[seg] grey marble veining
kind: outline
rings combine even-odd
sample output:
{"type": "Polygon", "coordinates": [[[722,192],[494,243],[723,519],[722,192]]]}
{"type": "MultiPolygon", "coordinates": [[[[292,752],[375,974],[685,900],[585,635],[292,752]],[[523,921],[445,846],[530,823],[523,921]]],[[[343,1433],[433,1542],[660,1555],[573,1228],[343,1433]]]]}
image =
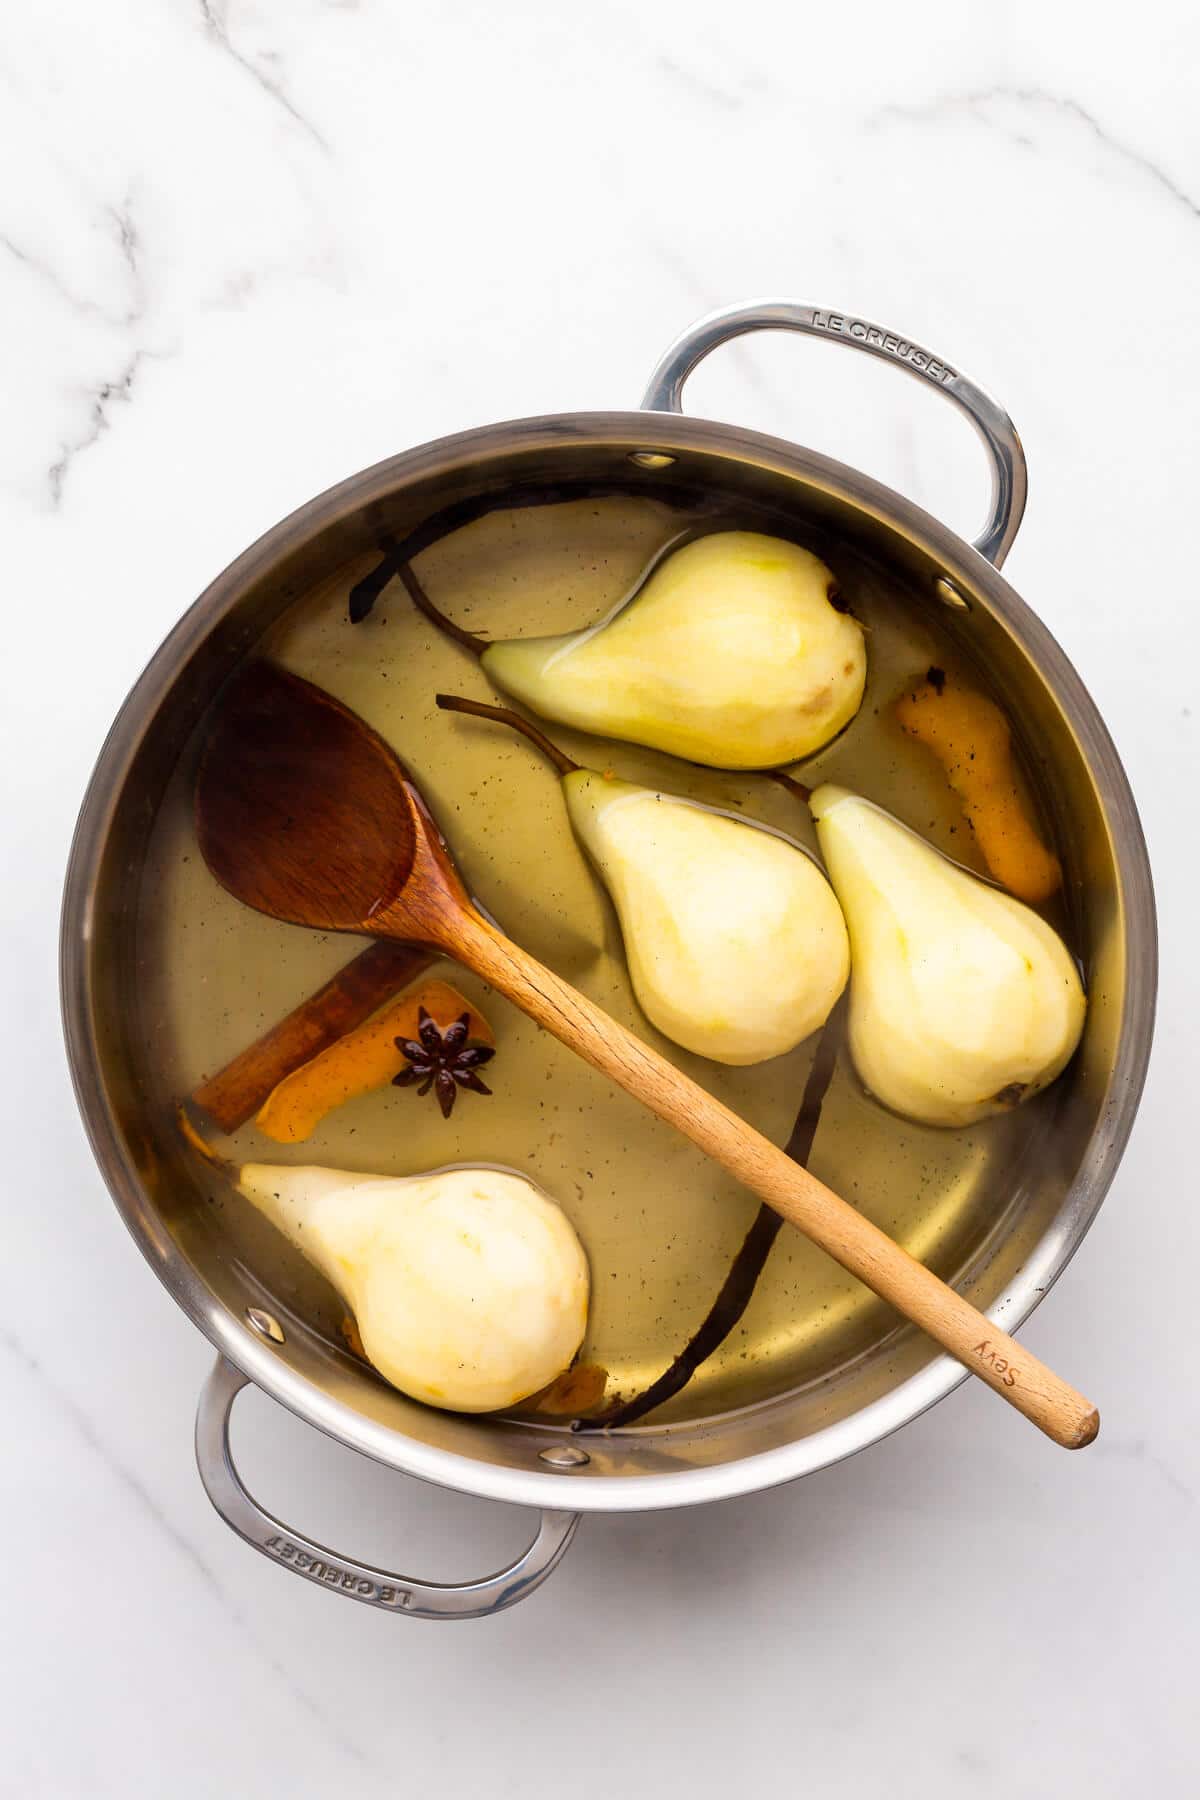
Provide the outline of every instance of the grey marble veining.
{"type": "Polygon", "coordinates": [[[1114,136],[1106,126],[1075,99],[1035,88],[1000,87],[969,92],[945,94],[917,104],[890,104],[880,108],[871,122],[881,126],[900,121],[937,123],[956,113],[964,113],[986,128],[1005,132],[1013,142],[1030,151],[1038,150],[1038,115],[1049,113],[1081,127],[1110,152],[1144,174],[1195,217],[1200,215],[1200,204],[1162,167],[1142,150],[1114,136]]]}
{"type": "MultiPolygon", "coordinates": [[[[605,0],[583,12],[534,0],[411,8],[373,0],[182,0],[150,7],[7,8],[0,30],[0,297],[6,342],[0,504],[7,568],[3,677],[5,1254],[0,1260],[0,1383],[8,1441],[0,1488],[6,1538],[5,1788],[54,1800],[232,1794],[517,1796],[550,1779],[579,1796],[775,1794],[1188,1800],[1200,1780],[1195,1734],[1197,1409],[1188,1359],[1200,1238],[1187,1146],[1196,1075],[1197,618],[1194,541],[1200,178],[1194,95],[1200,21],[1180,0],[1151,0],[1120,30],[1068,7],[811,9],[605,0]],[[883,319],[953,359],[1010,407],[1031,457],[1031,505],[1007,571],[1065,644],[1110,722],[1143,810],[1159,887],[1164,955],[1160,1030],[1143,1116],[1099,1225],[1026,1334],[1032,1347],[1098,1398],[1105,1426],[1095,1450],[1068,1458],[969,1387],[885,1445],[793,1488],[688,1514],[589,1521],[546,1590],[502,1619],[442,1630],[345,1606],[252,1556],[209,1513],[191,1468],[191,1416],[209,1353],[148,1273],[109,1206],[74,1117],[54,1001],[56,910],[71,826],[95,751],[132,678],[195,594],[263,529],[325,485],[404,446],[494,418],[633,403],[661,349],[699,312],[769,292],[883,319]]],[[[795,345],[753,343],[713,359],[688,387],[689,406],[794,436],[869,469],[967,531],[985,479],[974,442],[910,384],[795,345]]],[[[237,1442],[263,1499],[319,1538],[437,1578],[493,1568],[525,1540],[527,1520],[395,1479],[249,1400],[237,1442]]]]}

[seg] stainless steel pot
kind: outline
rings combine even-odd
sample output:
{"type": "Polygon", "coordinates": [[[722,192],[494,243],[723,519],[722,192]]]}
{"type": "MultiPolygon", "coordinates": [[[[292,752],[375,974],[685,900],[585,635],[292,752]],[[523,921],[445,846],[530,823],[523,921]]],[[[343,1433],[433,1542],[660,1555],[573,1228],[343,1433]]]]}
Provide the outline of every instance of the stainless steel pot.
{"type": "Polygon", "coordinates": [[[564,1552],[581,1513],[671,1507],[738,1495],[798,1477],[857,1451],[912,1419],[964,1379],[963,1369],[910,1329],[792,1394],[696,1424],[641,1428],[575,1440],[551,1428],[436,1413],[371,1380],[318,1334],[273,1316],[252,1273],[223,1252],[219,1225],[192,1203],[189,1178],[147,1121],[123,998],[132,965],[135,887],[153,813],[177,754],[232,665],[304,588],[364,550],[505,497],[537,490],[697,491],[776,511],[851,543],[894,571],[991,672],[1040,763],[1046,799],[1067,828],[1069,875],[1092,996],[1087,1027],[1056,1115],[1054,1165],[1020,1190],[956,1276],[961,1290],[1010,1330],[1029,1314],[1069,1260],[1106,1194],[1133,1122],[1149,1054],[1157,972],[1152,884],[1137,813],[1115,749],[1081,681],[1048,631],[997,573],[1020,523],[1026,492],[1025,456],[1007,414],[954,367],[903,337],[851,316],[775,301],[710,316],[680,338],[656,369],[640,411],[538,418],[484,428],[421,447],[349,479],[274,528],[216,580],[169,636],[129,696],[105,744],[82,809],[67,878],[61,939],[65,1029],[78,1099],[97,1159],[130,1231],[170,1291],[218,1350],[217,1364],[200,1402],[195,1441],[202,1480],[216,1509],[247,1542],[297,1572],[365,1603],[433,1618],[478,1616],[511,1605],[542,1582],[564,1552]],[[804,332],[871,353],[934,385],[970,417],[988,450],[994,478],[990,519],[973,547],[887,488],[822,456],[761,434],[680,416],[681,388],[697,362],[730,337],[766,327],[804,332]],[[443,1586],[380,1571],[329,1551],[264,1512],[243,1487],[230,1455],[228,1424],[235,1395],[250,1381],[331,1437],[400,1471],[484,1497],[542,1509],[538,1537],[515,1565],[475,1584],[443,1586]]]}

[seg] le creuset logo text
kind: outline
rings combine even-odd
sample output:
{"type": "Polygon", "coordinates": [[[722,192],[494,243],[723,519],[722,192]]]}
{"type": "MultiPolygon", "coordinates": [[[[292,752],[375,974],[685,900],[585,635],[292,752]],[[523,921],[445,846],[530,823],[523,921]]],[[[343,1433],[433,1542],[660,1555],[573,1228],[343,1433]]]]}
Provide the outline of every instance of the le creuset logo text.
{"type": "Polygon", "coordinates": [[[412,1595],[408,1590],[375,1583],[341,1566],[318,1559],[288,1540],[276,1536],[266,1540],[264,1547],[272,1554],[314,1579],[328,1583],[378,1604],[405,1607],[411,1605],[412,1595]]]}
{"type": "Polygon", "coordinates": [[[905,363],[934,382],[943,385],[955,379],[957,372],[918,347],[861,320],[814,309],[812,319],[813,326],[825,332],[847,336],[879,350],[905,363]]]}

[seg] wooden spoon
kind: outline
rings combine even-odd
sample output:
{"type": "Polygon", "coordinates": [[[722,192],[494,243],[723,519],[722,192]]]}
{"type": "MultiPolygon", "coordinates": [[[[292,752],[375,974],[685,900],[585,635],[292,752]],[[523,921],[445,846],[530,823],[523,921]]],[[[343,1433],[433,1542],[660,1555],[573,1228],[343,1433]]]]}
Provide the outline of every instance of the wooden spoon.
{"type": "Polygon", "coordinates": [[[1097,1409],[832,1191],[687,1076],[500,933],[473,907],[436,824],[402,765],[384,740],[329,694],[261,660],[236,677],[224,696],[202,758],[195,794],[199,846],[214,876],[236,897],[261,912],[299,925],[415,942],[441,950],[478,974],[578,1054],[684,1134],[1061,1445],[1074,1449],[1093,1441],[1099,1425],[1097,1409]]]}

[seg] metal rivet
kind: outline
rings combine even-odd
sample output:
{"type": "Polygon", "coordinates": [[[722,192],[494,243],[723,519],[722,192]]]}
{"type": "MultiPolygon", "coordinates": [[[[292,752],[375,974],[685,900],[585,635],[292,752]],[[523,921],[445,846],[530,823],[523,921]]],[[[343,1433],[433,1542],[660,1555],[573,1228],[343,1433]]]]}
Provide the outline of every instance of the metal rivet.
{"type": "Polygon", "coordinates": [[[631,463],[641,468],[652,470],[661,470],[674,464],[677,459],[672,455],[647,451],[637,451],[629,454],[628,459],[631,463]]]}
{"type": "Polygon", "coordinates": [[[590,1462],[590,1455],[576,1445],[554,1445],[541,1450],[538,1454],[540,1461],[551,1466],[564,1469],[582,1467],[590,1462]]]}
{"type": "Polygon", "coordinates": [[[945,605],[957,611],[970,611],[970,603],[953,582],[944,576],[936,579],[934,585],[936,593],[945,605]]]}
{"type": "Polygon", "coordinates": [[[255,1307],[247,1307],[246,1317],[251,1327],[263,1337],[277,1343],[283,1343],[285,1339],[284,1331],[276,1318],[265,1310],[255,1307]]]}

